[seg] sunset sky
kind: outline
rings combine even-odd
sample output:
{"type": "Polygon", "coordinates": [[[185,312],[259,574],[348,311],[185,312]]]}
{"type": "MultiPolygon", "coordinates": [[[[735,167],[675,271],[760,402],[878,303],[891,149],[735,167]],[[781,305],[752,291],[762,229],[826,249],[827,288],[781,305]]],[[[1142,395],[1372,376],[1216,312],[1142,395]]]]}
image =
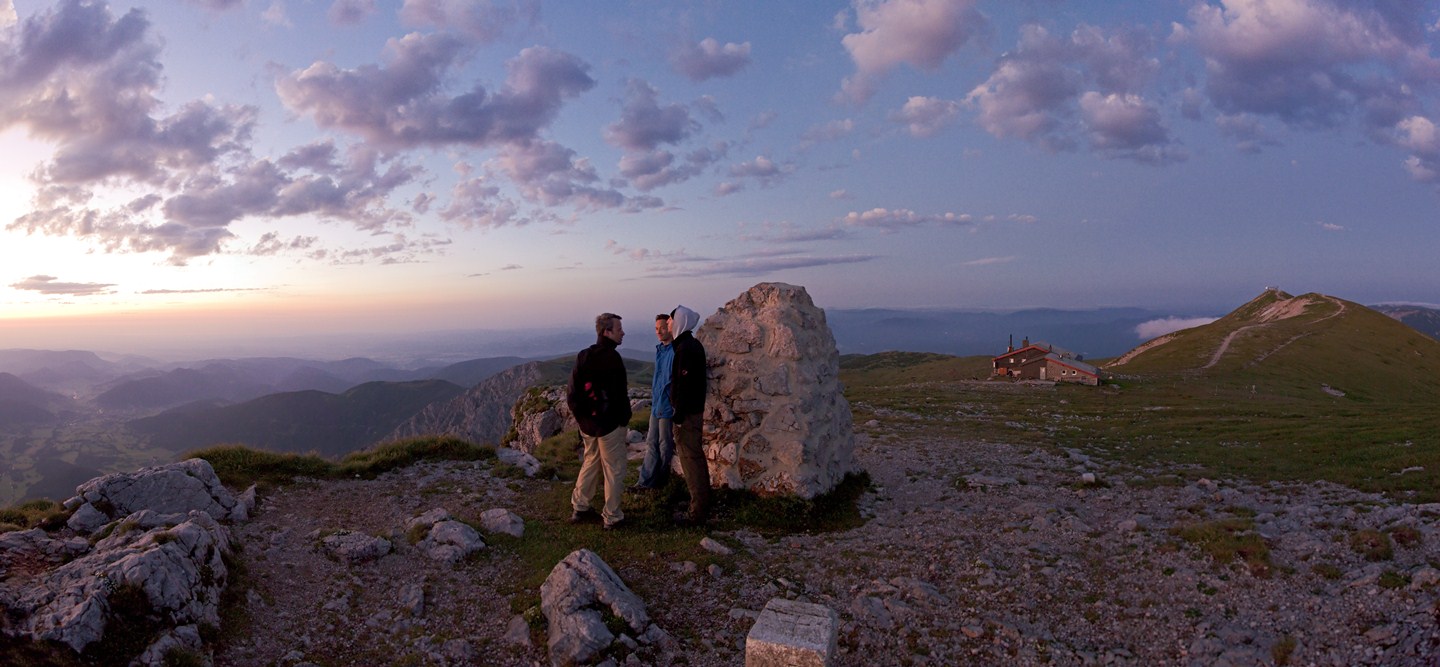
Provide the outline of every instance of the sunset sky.
{"type": "Polygon", "coordinates": [[[247,339],[304,334],[587,326],[599,311],[617,311],[643,333],[652,315],[682,302],[705,315],[758,281],[804,284],[821,307],[978,308],[1149,306],[1180,318],[1220,314],[1274,285],[1296,294],[1317,291],[1356,301],[1440,303],[1440,7],[1421,0],[1275,0],[1084,2],[1001,0],[548,2],[540,0],[207,0],[132,2],[0,0],[0,347],[115,349],[168,338],[247,339]]]}

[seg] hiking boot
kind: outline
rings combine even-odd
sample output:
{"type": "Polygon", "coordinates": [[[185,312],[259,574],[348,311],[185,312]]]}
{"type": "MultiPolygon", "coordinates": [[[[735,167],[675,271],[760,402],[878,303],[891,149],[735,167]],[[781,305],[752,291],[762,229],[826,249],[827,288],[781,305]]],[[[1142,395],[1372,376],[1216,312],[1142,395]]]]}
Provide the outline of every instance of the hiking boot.
{"type": "Polygon", "coordinates": [[[702,526],[706,523],[706,518],[702,517],[693,517],[689,512],[681,511],[673,514],[672,519],[675,525],[679,527],[702,526]]]}
{"type": "Polygon", "coordinates": [[[620,527],[624,524],[624,519],[623,519],[603,524],[603,530],[609,531],[614,530],[620,527]]]}
{"type": "Polygon", "coordinates": [[[568,521],[571,524],[592,523],[600,520],[600,515],[593,510],[586,510],[582,511],[573,511],[568,521]]]}

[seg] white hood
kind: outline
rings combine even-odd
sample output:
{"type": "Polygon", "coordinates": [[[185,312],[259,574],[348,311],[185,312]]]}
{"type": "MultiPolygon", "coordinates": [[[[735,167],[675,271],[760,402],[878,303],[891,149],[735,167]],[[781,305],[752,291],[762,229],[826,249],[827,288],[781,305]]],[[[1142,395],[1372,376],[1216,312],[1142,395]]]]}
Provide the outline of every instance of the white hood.
{"type": "Polygon", "coordinates": [[[677,337],[681,334],[694,328],[699,322],[699,315],[694,311],[682,305],[678,305],[671,313],[671,327],[672,335],[677,337]]]}

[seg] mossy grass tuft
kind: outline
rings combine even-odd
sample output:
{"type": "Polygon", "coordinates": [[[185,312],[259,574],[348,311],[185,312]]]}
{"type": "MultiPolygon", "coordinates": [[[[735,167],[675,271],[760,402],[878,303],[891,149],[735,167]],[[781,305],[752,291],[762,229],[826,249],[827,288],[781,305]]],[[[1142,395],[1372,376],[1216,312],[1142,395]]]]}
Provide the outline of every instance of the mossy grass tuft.
{"type": "Polygon", "coordinates": [[[1294,652],[1296,650],[1298,642],[1293,636],[1288,635],[1284,635],[1277,640],[1271,647],[1271,657],[1276,665],[1289,665],[1294,652]]]}
{"type": "Polygon", "coordinates": [[[1373,529],[1362,529],[1351,534],[1349,541],[1352,550],[1360,554],[1368,561],[1376,562],[1393,559],[1393,546],[1389,535],[1381,531],[1373,529]]]}
{"type": "Polygon", "coordinates": [[[1229,564],[1238,561],[1254,576],[1265,577],[1269,576],[1273,568],[1271,563],[1269,546],[1261,536],[1254,531],[1254,521],[1246,516],[1188,523],[1171,529],[1172,534],[1194,545],[1218,563],[1229,564]]]}
{"type": "Polygon", "coordinates": [[[231,488],[242,489],[257,483],[266,486],[287,482],[298,477],[324,478],[332,476],[334,464],[314,454],[279,453],[237,444],[226,444],[190,451],[181,455],[181,459],[198,458],[208,461],[222,482],[231,488]]]}
{"type": "Polygon", "coordinates": [[[1387,530],[1394,543],[1398,546],[1407,548],[1412,547],[1419,546],[1423,540],[1423,535],[1416,527],[1409,525],[1402,525],[1387,530]]]}
{"type": "Polygon", "coordinates": [[[45,499],[34,499],[13,506],[0,509],[0,533],[39,527],[48,531],[60,530],[72,514],[56,502],[45,499]]]}
{"type": "Polygon", "coordinates": [[[455,437],[442,436],[413,438],[384,443],[368,449],[346,455],[339,463],[339,474],[352,475],[368,478],[422,461],[460,460],[469,461],[496,458],[494,448],[477,445],[455,437]]]}

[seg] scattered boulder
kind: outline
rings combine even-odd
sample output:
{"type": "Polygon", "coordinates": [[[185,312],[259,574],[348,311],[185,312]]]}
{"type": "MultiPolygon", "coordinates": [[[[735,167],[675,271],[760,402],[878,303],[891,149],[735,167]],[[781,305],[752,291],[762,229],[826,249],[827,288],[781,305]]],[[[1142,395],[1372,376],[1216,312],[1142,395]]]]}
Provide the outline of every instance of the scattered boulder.
{"type": "MultiPolygon", "coordinates": [[[[137,472],[108,474],[91,480],[77,487],[75,496],[64,502],[65,507],[75,510],[69,528],[83,534],[91,532],[110,522],[144,509],[166,514],[202,511],[218,521],[241,521],[248,517],[250,508],[241,503],[220,481],[208,461],[197,458],[166,465],[143,468],[137,472]]],[[[254,494],[247,494],[252,502],[254,494]]]]}
{"type": "Polygon", "coordinates": [[[728,556],[733,554],[734,550],[708,536],[701,540],[700,546],[706,550],[712,553],[723,556],[728,556]]]}
{"type": "Polygon", "coordinates": [[[390,553],[392,545],[387,539],[346,530],[342,530],[321,538],[322,548],[333,557],[343,562],[354,565],[378,559],[390,553]]]}
{"type": "Polygon", "coordinates": [[[495,533],[503,533],[517,537],[522,537],[524,532],[524,521],[521,517],[507,509],[499,508],[494,508],[481,513],[480,521],[482,528],[488,532],[495,533]]]}
{"type": "Polygon", "coordinates": [[[526,452],[507,447],[501,447],[496,450],[498,461],[522,469],[527,477],[532,477],[538,473],[542,466],[538,459],[526,452]]]}
{"type": "Polygon", "coordinates": [[[424,536],[415,546],[432,559],[449,563],[455,563],[486,546],[478,533],[469,525],[453,519],[444,508],[435,508],[407,522],[407,531],[411,536],[423,532],[424,536]]]}
{"type": "Polygon", "coordinates": [[[808,499],[833,489],[848,473],[857,471],[851,410],[838,379],[839,354],[823,310],[815,306],[805,288],[781,283],[759,283],[725,305],[705,321],[695,336],[706,347],[709,376],[704,441],[713,481],[735,488],[746,488],[765,495],[795,495],[808,499]]]}
{"type": "Polygon", "coordinates": [[[641,643],[665,646],[669,635],[651,622],[644,604],[597,554],[587,549],[580,549],[572,553],[556,565],[541,587],[541,610],[548,621],[548,646],[552,665],[584,664],[617,641],[617,637],[606,625],[603,619],[604,611],[621,619],[641,643]]]}

